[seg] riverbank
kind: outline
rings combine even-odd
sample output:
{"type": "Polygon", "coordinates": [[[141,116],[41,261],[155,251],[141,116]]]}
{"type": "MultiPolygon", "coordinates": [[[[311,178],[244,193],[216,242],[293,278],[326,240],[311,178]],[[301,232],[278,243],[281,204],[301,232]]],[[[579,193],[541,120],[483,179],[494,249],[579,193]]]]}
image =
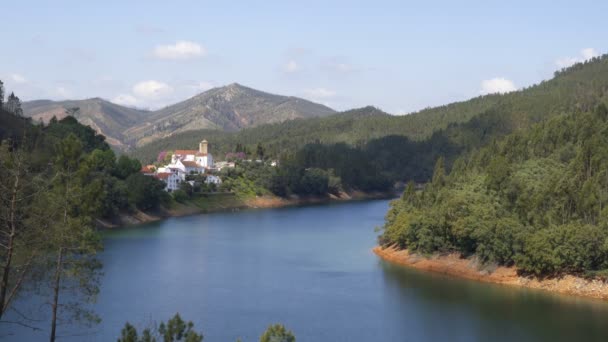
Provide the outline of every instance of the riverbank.
{"type": "Polygon", "coordinates": [[[297,196],[281,197],[269,195],[242,198],[232,193],[220,193],[197,197],[184,203],[173,202],[169,208],[161,208],[160,210],[147,212],[137,211],[119,214],[111,219],[97,220],[98,226],[103,229],[111,229],[148,223],[157,221],[172,217],[177,217],[218,212],[235,211],[246,209],[257,209],[272,208],[340,202],[391,198],[396,196],[396,192],[367,192],[353,191],[351,192],[342,192],[338,195],[330,194],[323,196],[297,196]]]}
{"type": "Polygon", "coordinates": [[[583,278],[570,275],[557,278],[540,279],[533,277],[518,276],[516,267],[496,267],[482,266],[476,258],[461,258],[458,254],[438,255],[427,257],[390,247],[384,248],[377,246],[372,250],[376,255],[389,262],[425,271],[434,272],[447,275],[479,281],[505,285],[523,287],[542,290],[557,293],[606,300],[608,300],[608,283],[600,280],[583,278]]]}

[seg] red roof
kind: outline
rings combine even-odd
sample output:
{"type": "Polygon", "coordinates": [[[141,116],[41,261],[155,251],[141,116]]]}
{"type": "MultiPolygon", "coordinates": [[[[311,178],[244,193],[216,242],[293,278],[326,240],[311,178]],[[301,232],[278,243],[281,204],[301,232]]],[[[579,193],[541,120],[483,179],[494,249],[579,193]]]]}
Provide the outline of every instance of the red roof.
{"type": "Polygon", "coordinates": [[[171,174],[172,173],[158,173],[154,176],[158,179],[159,179],[163,180],[168,179],[171,174]]]}
{"type": "Polygon", "coordinates": [[[156,168],[152,165],[146,165],[148,166],[143,166],[140,171],[142,173],[154,173],[154,171],[156,168]]]}
{"type": "Polygon", "coordinates": [[[182,164],[187,167],[199,167],[199,165],[194,161],[181,161],[182,164]]]}

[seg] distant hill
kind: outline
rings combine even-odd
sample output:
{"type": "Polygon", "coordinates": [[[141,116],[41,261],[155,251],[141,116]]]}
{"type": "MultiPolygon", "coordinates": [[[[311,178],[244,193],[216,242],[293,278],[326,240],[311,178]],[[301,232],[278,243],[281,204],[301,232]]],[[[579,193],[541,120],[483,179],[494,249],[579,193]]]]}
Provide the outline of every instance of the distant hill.
{"type": "Polygon", "coordinates": [[[142,122],[149,116],[151,112],[144,110],[130,108],[115,104],[100,98],[91,98],[93,99],[60,101],[40,100],[25,102],[23,105],[24,115],[31,117],[36,121],[42,121],[47,122],[54,116],[60,119],[66,116],[66,109],[77,107],[81,110],[75,116],[81,124],[90,126],[98,132],[106,136],[108,143],[119,148],[124,148],[128,140],[124,133],[125,128],[131,127],[142,122]]]}
{"type": "Polygon", "coordinates": [[[367,140],[386,135],[381,129],[375,130],[369,126],[384,120],[392,121],[395,117],[384,112],[374,107],[370,106],[338,113],[329,117],[291,120],[280,123],[261,125],[236,132],[229,132],[205,129],[184,132],[151,142],[132,151],[131,154],[144,161],[151,161],[155,159],[159,151],[171,150],[196,146],[202,138],[207,139],[214,154],[220,156],[225,153],[232,151],[237,143],[248,146],[253,149],[258,142],[264,143],[266,148],[270,154],[277,154],[283,151],[292,151],[308,143],[315,142],[331,143],[336,142],[346,142],[355,144],[357,140],[367,140]]]}
{"type": "MultiPolygon", "coordinates": [[[[480,147],[498,137],[529,127],[533,124],[566,112],[591,110],[600,102],[608,102],[608,57],[603,56],[555,73],[554,79],[511,93],[481,96],[465,101],[427,109],[404,116],[391,116],[373,107],[368,107],[344,112],[328,117],[292,121],[246,129],[234,134],[215,134],[204,130],[175,134],[135,150],[134,155],[145,160],[153,159],[160,150],[194,146],[203,136],[215,146],[217,152],[232,150],[238,143],[253,149],[257,143],[263,143],[269,153],[277,155],[284,152],[293,152],[306,144],[317,143],[327,144],[346,143],[352,146],[360,147],[382,138],[392,136],[402,136],[413,142],[422,142],[432,146],[422,149],[432,155],[414,155],[407,158],[423,158],[427,164],[439,155],[446,155],[448,163],[456,157],[458,153],[480,147]]],[[[392,151],[393,161],[398,158],[398,151],[392,151]]],[[[427,169],[432,169],[432,165],[427,165],[427,169]]],[[[386,151],[393,146],[387,146],[386,151]]]]}
{"type": "Polygon", "coordinates": [[[217,129],[225,131],[235,131],[245,128],[266,124],[276,123],[299,118],[325,117],[336,112],[331,108],[299,98],[270,94],[234,83],[227,86],[212,89],[189,99],[154,112],[146,121],[127,130],[126,134],[137,138],[142,143],[175,133],[199,129],[217,129]]]}
{"type": "Polygon", "coordinates": [[[54,115],[58,118],[65,116],[65,109],[79,107],[80,111],[76,116],[79,122],[90,126],[107,137],[110,144],[123,149],[153,141],[176,133],[200,129],[214,129],[228,131],[234,131],[263,124],[276,123],[298,118],[307,118],[330,115],[336,112],[331,108],[299,98],[270,94],[234,83],[227,86],[212,89],[187,100],[155,111],[149,111],[121,106],[99,98],[80,100],[60,101],[40,100],[23,103],[24,114],[36,120],[49,121],[54,115]]]}

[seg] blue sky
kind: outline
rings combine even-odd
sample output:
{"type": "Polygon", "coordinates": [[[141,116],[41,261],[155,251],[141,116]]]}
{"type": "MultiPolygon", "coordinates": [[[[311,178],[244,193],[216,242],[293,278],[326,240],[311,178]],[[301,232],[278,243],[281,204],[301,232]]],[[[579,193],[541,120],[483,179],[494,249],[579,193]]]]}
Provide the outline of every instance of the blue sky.
{"type": "Polygon", "coordinates": [[[2,3],[0,63],[0,78],[24,100],[44,98],[56,99],[100,97],[131,106],[155,108],[185,99],[208,88],[236,82],[264,91],[307,98],[341,110],[372,104],[391,113],[404,113],[473,97],[485,92],[510,91],[548,79],[559,67],[606,52],[608,1],[334,1],[81,1],[34,1],[20,0],[2,3]]]}

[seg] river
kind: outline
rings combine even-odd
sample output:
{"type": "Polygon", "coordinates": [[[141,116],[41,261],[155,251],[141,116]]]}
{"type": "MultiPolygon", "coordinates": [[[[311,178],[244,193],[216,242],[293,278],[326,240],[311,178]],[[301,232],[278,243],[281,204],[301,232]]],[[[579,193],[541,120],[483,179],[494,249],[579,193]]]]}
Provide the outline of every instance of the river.
{"type": "MultiPolygon", "coordinates": [[[[221,213],[175,218],[142,226],[105,233],[105,250],[101,256],[104,266],[100,297],[94,308],[104,321],[91,329],[59,328],[65,334],[78,331],[80,335],[62,339],[70,341],[115,341],[127,320],[140,328],[179,313],[205,335],[205,341],[256,341],[270,323],[281,322],[294,331],[298,341],[591,341],[608,340],[608,303],[452,278],[391,265],[379,260],[371,251],[377,235],[373,228],[381,225],[389,201],[367,201],[303,207],[221,213]]],[[[32,341],[45,338],[47,332],[33,333],[19,329],[7,340],[32,341]]]]}

